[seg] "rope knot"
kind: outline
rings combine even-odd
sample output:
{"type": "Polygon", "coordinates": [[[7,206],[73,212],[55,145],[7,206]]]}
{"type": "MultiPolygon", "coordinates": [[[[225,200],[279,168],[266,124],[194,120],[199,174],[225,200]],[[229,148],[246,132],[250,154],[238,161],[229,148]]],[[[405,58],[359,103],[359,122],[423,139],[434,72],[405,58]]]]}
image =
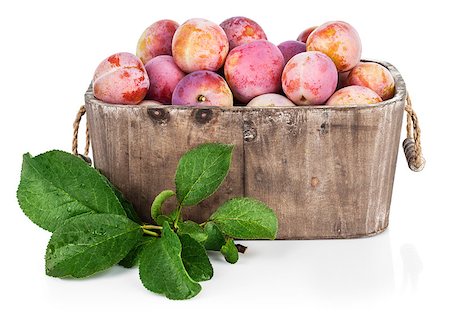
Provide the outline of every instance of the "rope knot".
{"type": "Polygon", "coordinates": [[[409,94],[407,94],[406,101],[405,110],[407,114],[407,139],[404,140],[403,145],[404,150],[408,165],[411,170],[417,172],[421,171],[425,165],[425,160],[422,155],[421,138],[421,131],[417,115],[413,109],[411,100],[409,94]]]}

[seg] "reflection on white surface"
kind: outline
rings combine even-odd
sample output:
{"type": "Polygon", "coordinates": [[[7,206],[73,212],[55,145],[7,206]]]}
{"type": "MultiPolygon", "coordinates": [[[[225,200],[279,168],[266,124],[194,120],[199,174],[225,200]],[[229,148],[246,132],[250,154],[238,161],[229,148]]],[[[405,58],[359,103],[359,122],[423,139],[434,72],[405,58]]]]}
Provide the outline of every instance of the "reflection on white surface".
{"type": "MultiPolygon", "coordinates": [[[[279,298],[278,303],[291,301],[293,297],[303,301],[314,302],[317,308],[331,309],[337,304],[344,304],[348,307],[365,306],[368,302],[371,309],[382,308],[395,293],[395,283],[392,250],[389,232],[387,231],[374,237],[358,239],[332,240],[317,240],[265,242],[249,242],[249,254],[242,257],[243,261],[250,263],[259,262],[259,265],[267,268],[264,274],[275,298],[279,298]],[[274,263],[283,264],[279,267],[274,267],[274,263]],[[254,259],[252,253],[256,253],[254,259]]],[[[269,286],[267,284],[256,286],[261,288],[258,292],[269,286]]],[[[239,274],[245,275],[245,271],[239,274]]]]}
{"type": "Polygon", "coordinates": [[[308,287],[311,293],[323,295],[330,299],[354,299],[359,300],[380,295],[384,296],[392,293],[395,288],[391,246],[389,232],[374,237],[363,239],[317,241],[307,241],[301,250],[301,257],[299,254],[299,265],[302,269],[300,277],[308,287]]]}
{"type": "Polygon", "coordinates": [[[403,264],[402,292],[416,292],[419,280],[419,276],[423,269],[423,265],[420,257],[414,245],[410,244],[403,244],[400,249],[401,256],[403,264]]]}

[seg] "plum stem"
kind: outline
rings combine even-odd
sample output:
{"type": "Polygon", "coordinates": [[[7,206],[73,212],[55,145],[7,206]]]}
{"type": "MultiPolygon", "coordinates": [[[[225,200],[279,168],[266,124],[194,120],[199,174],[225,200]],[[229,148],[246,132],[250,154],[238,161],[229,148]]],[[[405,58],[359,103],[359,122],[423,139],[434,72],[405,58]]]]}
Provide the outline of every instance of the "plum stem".
{"type": "Polygon", "coordinates": [[[197,101],[200,102],[205,102],[206,101],[206,97],[204,95],[200,95],[197,97],[197,101]]]}

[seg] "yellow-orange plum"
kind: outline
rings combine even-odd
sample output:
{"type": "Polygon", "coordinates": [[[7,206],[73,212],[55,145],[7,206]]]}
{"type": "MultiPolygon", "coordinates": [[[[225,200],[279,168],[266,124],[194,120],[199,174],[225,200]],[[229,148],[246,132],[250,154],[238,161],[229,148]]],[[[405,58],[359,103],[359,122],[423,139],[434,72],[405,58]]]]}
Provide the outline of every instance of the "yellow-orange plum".
{"type": "Polygon", "coordinates": [[[218,25],[205,19],[195,18],[187,21],[180,26],[175,32],[172,43],[172,53],[175,62],[182,71],[189,73],[200,70],[206,70],[215,71],[222,67],[229,50],[229,45],[227,37],[223,29],[218,25]]]}
{"type": "Polygon", "coordinates": [[[347,79],[349,85],[357,85],[367,87],[372,90],[376,92],[384,101],[393,97],[395,89],[395,84],[394,79],[388,69],[381,65],[377,63],[369,62],[359,64],[351,70],[347,79]]]}
{"type": "Polygon", "coordinates": [[[378,103],[382,101],[381,97],[376,93],[370,89],[365,87],[359,86],[349,86],[338,90],[329,98],[326,104],[329,105],[336,106],[357,105],[374,104],[378,103]]]}
{"type": "Polygon", "coordinates": [[[340,21],[335,21],[326,23],[316,28],[309,36],[306,43],[307,51],[319,51],[329,56],[335,64],[339,72],[348,71],[357,65],[360,61],[362,48],[360,38],[356,30],[348,23],[340,21]]]}

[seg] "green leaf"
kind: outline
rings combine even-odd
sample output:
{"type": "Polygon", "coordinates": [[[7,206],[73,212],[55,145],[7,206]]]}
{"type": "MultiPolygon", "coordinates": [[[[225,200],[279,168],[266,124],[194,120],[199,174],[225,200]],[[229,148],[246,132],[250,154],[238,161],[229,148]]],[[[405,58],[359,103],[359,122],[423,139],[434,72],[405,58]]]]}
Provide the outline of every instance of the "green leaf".
{"type": "MultiPolygon", "coordinates": [[[[176,210],[174,210],[168,215],[160,215],[158,216],[156,221],[157,225],[158,225],[162,226],[164,222],[168,222],[172,226],[174,222],[176,217],[176,210]]],[[[181,221],[183,220],[181,214],[179,217],[179,221],[181,221]]]]}
{"type": "Polygon", "coordinates": [[[173,224],[174,220],[174,219],[169,216],[165,215],[160,215],[157,217],[156,224],[161,226],[164,222],[168,222],[171,226],[173,224]]]}
{"type": "Polygon", "coordinates": [[[207,238],[205,242],[204,243],[205,248],[208,250],[220,251],[222,246],[226,243],[225,239],[222,233],[218,227],[212,222],[207,222],[204,228],[205,233],[207,234],[207,238]]]}
{"type": "Polygon", "coordinates": [[[123,216],[108,214],[84,214],[68,219],[59,227],[54,232],[48,244],[46,255],[46,272],[48,276],[60,277],[71,276],[77,278],[85,277],[106,269],[116,264],[127,255],[132,248],[137,244],[142,236],[142,231],[139,225],[123,216]]]}
{"type": "Polygon", "coordinates": [[[131,268],[137,265],[139,260],[139,258],[146,244],[147,244],[156,238],[148,236],[142,236],[141,239],[131,250],[118,264],[126,268],[131,268]]]}
{"type": "Polygon", "coordinates": [[[178,223],[178,227],[177,234],[180,236],[185,234],[188,235],[198,242],[200,243],[204,242],[207,238],[207,234],[204,232],[203,228],[199,226],[199,224],[189,220],[186,221],[178,223]]]}
{"type": "Polygon", "coordinates": [[[113,191],[117,198],[121,204],[128,218],[135,222],[142,225],[142,221],[137,214],[131,202],[128,201],[123,195],[106,177],[102,175],[105,181],[110,187],[113,191]]]}
{"type": "Polygon", "coordinates": [[[226,261],[232,264],[236,263],[238,260],[239,259],[238,250],[234,243],[234,240],[230,238],[229,237],[226,241],[225,245],[222,246],[220,250],[220,251],[224,256],[226,260],[226,261]]]}
{"type": "Polygon", "coordinates": [[[205,249],[202,245],[190,236],[188,235],[181,235],[180,239],[182,246],[182,251],[181,255],[184,266],[187,272],[192,279],[197,282],[204,281],[211,279],[213,275],[213,269],[212,267],[205,249]]]}
{"type": "Polygon", "coordinates": [[[171,190],[165,190],[156,196],[152,204],[151,209],[151,216],[154,221],[157,221],[158,216],[162,215],[161,214],[161,209],[164,202],[169,198],[175,195],[175,192],[171,190]]]}
{"type": "Polygon", "coordinates": [[[218,208],[215,213],[212,214],[210,218],[219,228],[226,235],[234,238],[245,239],[275,239],[278,227],[278,221],[276,215],[270,208],[260,201],[250,198],[235,198],[228,201],[218,208]]]}
{"type": "Polygon", "coordinates": [[[228,173],[231,161],[233,146],[222,144],[210,143],[201,145],[196,148],[191,150],[182,156],[180,160],[177,168],[175,180],[176,186],[176,193],[178,201],[182,206],[188,206],[195,205],[208,197],[216,191],[228,173]]]}
{"type": "Polygon", "coordinates": [[[21,179],[17,192],[17,196],[20,206],[26,215],[37,225],[52,232],[67,219],[80,214],[104,213],[125,215],[124,210],[116,196],[104,179],[96,170],[88,165],[81,159],[68,153],[54,150],[32,158],[30,154],[23,155],[21,179]]]}
{"type": "Polygon", "coordinates": [[[141,281],[146,288],[153,292],[163,294],[170,299],[188,299],[193,297],[200,292],[201,286],[189,276],[184,267],[181,257],[182,248],[180,240],[170,227],[168,223],[164,221],[161,239],[160,237],[146,245],[141,255],[139,263],[139,272],[141,281]]]}

